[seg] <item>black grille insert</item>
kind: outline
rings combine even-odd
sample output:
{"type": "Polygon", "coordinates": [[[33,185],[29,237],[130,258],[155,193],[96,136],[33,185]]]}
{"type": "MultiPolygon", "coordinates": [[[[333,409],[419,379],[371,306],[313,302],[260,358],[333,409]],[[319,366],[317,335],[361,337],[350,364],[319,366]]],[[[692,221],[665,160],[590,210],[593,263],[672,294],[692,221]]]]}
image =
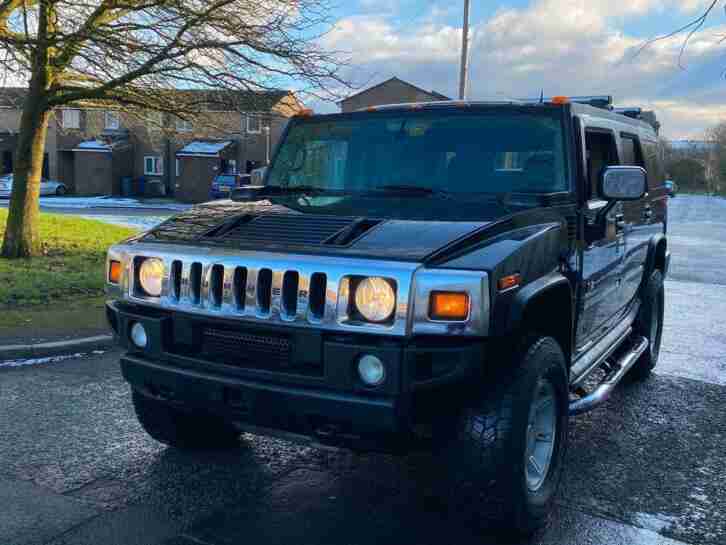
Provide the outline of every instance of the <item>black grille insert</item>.
{"type": "Polygon", "coordinates": [[[245,310],[247,277],[247,269],[244,267],[236,267],[234,272],[233,289],[233,294],[235,305],[240,310],[245,310]]]}
{"type": "Polygon", "coordinates": [[[314,273],[311,278],[310,284],[309,301],[309,307],[312,317],[318,320],[324,318],[327,286],[327,276],[323,273],[314,273]]]}
{"type": "Polygon", "coordinates": [[[175,260],[172,264],[171,271],[171,285],[172,295],[174,299],[179,300],[181,293],[182,266],[182,261],[175,260]]]}
{"type": "Polygon", "coordinates": [[[199,304],[201,300],[202,269],[202,263],[194,263],[191,265],[190,276],[190,293],[193,304],[199,304]]]}
{"type": "Polygon", "coordinates": [[[282,294],[282,310],[287,317],[293,317],[296,315],[298,305],[299,273],[295,271],[286,271],[283,277],[282,294]]]}
{"type": "Polygon", "coordinates": [[[269,269],[265,268],[260,270],[258,274],[257,285],[257,302],[260,313],[269,314],[271,309],[272,283],[273,272],[269,269]]]}
{"type": "Polygon", "coordinates": [[[307,363],[294,364],[293,359],[294,345],[292,337],[275,332],[242,332],[205,325],[202,329],[198,345],[195,350],[176,345],[174,351],[195,356],[212,363],[222,364],[235,367],[313,376],[322,376],[322,364],[318,363],[314,364],[307,363]]]}
{"type": "Polygon", "coordinates": [[[210,281],[210,290],[213,306],[220,307],[222,303],[223,294],[224,272],[224,267],[221,265],[214,265],[211,270],[210,281]]]}

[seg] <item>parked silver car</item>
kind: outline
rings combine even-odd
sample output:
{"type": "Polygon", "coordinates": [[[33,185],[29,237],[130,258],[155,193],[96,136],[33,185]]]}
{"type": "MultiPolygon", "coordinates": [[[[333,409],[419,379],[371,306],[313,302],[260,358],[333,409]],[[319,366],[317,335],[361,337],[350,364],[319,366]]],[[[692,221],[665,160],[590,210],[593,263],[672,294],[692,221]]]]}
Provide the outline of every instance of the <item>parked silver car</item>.
{"type": "MultiPolygon", "coordinates": [[[[49,180],[42,178],[40,186],[40,195],[43,196],[53,195],[58,196],[62,196],[66,194],[67,190],[66,186],[60,182],[49,180]]],[[[13,174],[10,174],[0,177],[0,198],[4,197],[9,198],[11,194],[13,182],[13,174]]]]}

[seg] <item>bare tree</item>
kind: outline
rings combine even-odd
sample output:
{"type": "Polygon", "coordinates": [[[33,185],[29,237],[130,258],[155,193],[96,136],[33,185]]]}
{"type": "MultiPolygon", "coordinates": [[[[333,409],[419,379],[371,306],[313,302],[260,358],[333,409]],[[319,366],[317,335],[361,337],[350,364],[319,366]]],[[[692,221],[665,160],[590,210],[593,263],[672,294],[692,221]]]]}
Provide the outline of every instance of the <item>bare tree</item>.
{"type": "Polygon", "coordinates": [[[33,256],[41,250],[36,224],[39,211],[39,188],[48,123],[55,110],[63,106],[84,104],[119,107],[142,114],[149,111],[168,113],[187,119],[200,115],[210,101],[234,102],[234,92],[291,87],[319,96],[330,96],[328,89],[344,89],[348,86],[338,75],[342,62],[336,53],[322,49],[319,38],[331,25],[327,0],[0,0],[0,68],[7,82],[20,76],[27,86],[17,143],[13,190],[2,249],[3,257],[33,256]],[[184,89],[210,89],[210,94],[184,93],[184,89]]]}
{"type": "MultiPolygon", "coordinates": [[[[635,56],[637,56],[644,50],[653,44],[657,42],[680,36],[683,36],[678,58],[678,66],[683,69],[683,56],[689,43],[695,34],[701,30],[716,10],[720,0],[708,0],[704,10],[698,14],[698,16],[676,29],[661,35],[656,36],[645,41],[636,49],[635,56]]],[[[725,41],[726,37],[723,37],[719,43],[725,41]]]]}
{"type": "Polygon", "coordinates": [[[707,171],[709,182],[709,191],[713,193],[721,193],[726,186],[726,122],[722,122],[706,131],[706,135],[708,147],[706,157],[708,167],[707,171]]]}

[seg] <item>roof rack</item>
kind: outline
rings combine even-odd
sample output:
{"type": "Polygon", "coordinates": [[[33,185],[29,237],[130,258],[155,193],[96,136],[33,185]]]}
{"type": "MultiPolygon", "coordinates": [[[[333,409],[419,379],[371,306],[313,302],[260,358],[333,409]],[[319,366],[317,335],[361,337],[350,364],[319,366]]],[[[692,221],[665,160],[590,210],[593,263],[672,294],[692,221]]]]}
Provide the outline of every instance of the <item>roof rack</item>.
{"type": "Polygon", "coordinates": [[[641,119],[642,113],[643,113],[643,109],[639,107],[620,107],[618,108],[614,108],[613,112],[635,119],[641,119]]]}
{"type": "MultiPolygon", "coordinates": [[[[566,96],[569,103],[575,103],[584,104],[603,109],[612,110],[613,108],[613,97],[610,95],[596,95],[592,96],[566,96]]],[[[530,104],[539,103],[545,103],[552,102],[555,97],[542,97],[540,98],[533,98],[515,99],[519,102],[530,104]]]]}

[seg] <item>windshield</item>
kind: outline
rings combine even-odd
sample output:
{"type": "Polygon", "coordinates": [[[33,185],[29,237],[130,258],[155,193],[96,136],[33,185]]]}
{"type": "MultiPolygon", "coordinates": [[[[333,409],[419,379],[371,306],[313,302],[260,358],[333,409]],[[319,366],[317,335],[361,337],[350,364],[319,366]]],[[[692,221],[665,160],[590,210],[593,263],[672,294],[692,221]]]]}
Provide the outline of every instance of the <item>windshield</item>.
{"type": "Polygon", "coordinates": [[[455,220],[487,219],[481,215],[499,215],[513,208],[539,205],[538,195],[568,191],[562,124],[559,112],[544,110],[540,113],[498,109],[490,112],[424,112],[376,114],[366,117],[312,120],[299,123],[291,127],[271,168],[267,185],[286,189],[288,203],[301,210],[335,214],[340,213],[401,218],[422,217],[455,220]],[[459,206],[464,202],[478,204],[476,211],[459,206]],[[294,188],[303,188],[312,194],[301,196],[294,188]],[[491,207],[482,207],[482,201],[492,201],[491,207]]]}

